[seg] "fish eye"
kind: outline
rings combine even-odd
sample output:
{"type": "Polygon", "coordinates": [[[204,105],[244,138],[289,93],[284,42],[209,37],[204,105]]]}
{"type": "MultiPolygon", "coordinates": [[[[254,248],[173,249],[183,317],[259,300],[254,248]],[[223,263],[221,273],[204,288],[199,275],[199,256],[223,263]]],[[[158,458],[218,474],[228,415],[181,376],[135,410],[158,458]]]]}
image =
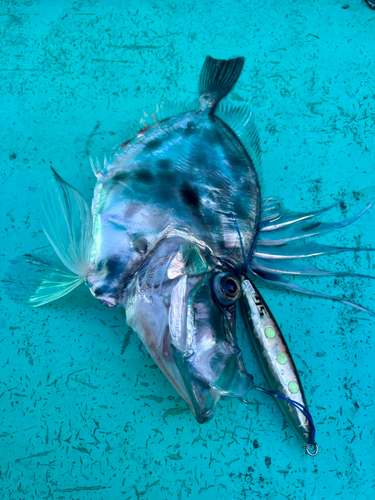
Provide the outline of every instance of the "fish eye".
{"type": "Polygon", "coordinates": [[[148,247],[148,243],[145,237],[140,237],[134,240],[133,240],[131,244],[134,250],[141,254],[143,254],[147,251],[148,247]]]}
{"type": "Polygon", "coordinates": [[[212,281],[212,287],[214,295],[219,304],[224,307],[228,307],[234,303],[238,300],[241,294],[241,288],[240,283],[237,277],[229,273],[218,273],[213,276],[212,281]]]}

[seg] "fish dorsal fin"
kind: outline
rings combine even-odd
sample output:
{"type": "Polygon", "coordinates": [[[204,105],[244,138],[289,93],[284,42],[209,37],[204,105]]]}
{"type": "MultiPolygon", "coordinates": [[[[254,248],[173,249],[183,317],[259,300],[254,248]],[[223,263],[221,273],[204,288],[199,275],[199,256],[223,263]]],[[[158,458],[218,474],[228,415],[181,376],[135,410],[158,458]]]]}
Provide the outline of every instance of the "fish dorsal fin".
{"type": "MultiPolygon", "coordinates": [[[[161,99],[159,103],[153,106],[149,106],[142,110],[135,111],[135,115],[139,117],[128,124],[122,137],[126,138],[119,148],[120,149],[119,153],[135,138],[151,127],[167,119],[172,118],[184,113],[191,111],[198,110],[199,106],[199,99],[190,97],[185,100],[179,101],[170,101],[161,99]]],[[[90,157],[91,167],[95,176],[98,177],[103,170],[97,160],[95,165],[90,157]]]]}
{"type": "Polygon", "coordinates": [[[245,104],[240,106],[236,106],[230,103],[220,103],[215,112],[215,115],[225,122],[225,123],[238,137],[247,151],[254,164],[258,176],[261,175],[262,170],[261,153],[259,133],[256,126],[254,113],[249,105],[245,104]]]}
{"type": "Polygon", "coordinates": [[[161,100],[154,108],[146,108],[143,112],[143,116],[139,123],[144,126],[151,126],[155,124],[188,112],[198,110],[199,106],[199,99],[190,97],[184,100],[178,101],[161,100]]]}
{"type": "Polygon", "coordinates": [[[82,277],[86,277],[92,242],[92,218],[90,208],[80,193],[67,183],[52,169],[54,174],[54,179],[46,192],[46,196],[42,202],[42,210],[40,216],[40,220],[43,230],[61,261],[73,274],[82,277]]]}
{"type": "MultiPolygon", "coordinates": [[[[120,150],[117,154],[121,154],[122,150],[134,139],[143,128],[151,126],[151,124],[145,124],[142,117],[143,112],[138,110],[135,114],[138,118],[135,119],[128,123],[122,135],[123,139],[124,138],[123,142],[116,147],[120,150]]],[[[95,175],[98,176],[97,172],[102,173],[100,172],[101,168],[97,161],[97,166],[95,167],[92,162],[91,166],[93,170],[95,175]]],[[[90,161],[92,161],[90,157],[90,161]]]]}

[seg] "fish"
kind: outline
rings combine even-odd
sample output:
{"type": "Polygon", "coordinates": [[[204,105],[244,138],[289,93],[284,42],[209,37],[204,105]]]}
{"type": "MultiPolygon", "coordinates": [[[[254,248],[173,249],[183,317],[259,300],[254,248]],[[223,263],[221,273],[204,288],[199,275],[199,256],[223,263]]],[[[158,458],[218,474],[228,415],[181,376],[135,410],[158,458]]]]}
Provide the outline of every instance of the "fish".
{"type": "MultiPolygon", "coordinates": [[[[218,401],[225,395],[245,400],[246,393],[256,388],[253,377],[246,369],[236,333],[236,319],[239,302],[249,319],[247,327],[255,333],[256,327],[251,313],[253,297],[246,290],[248,280],[269,284],[287,290],[332,299],[373,315],[371,311],[342,297],[333,297],[306,289],[286,279],[288,275],[364,277],[360,274],[321,270],[302,260],[325,254],[373,249],[337,247],[310,242],[311,238],[345,227],[362,217],[372,206],[372,202],[359,213],[344,221],[324,222],[319,219],[339,204],[305,213],[289,211],[277,198],[262,199],[258,175],[261,170],[261,147],[253,111],[248,105],[234,106],[224,101],[240,77],[245,61],[243,57],[223,60],[207,56],[200,74],[198,100],[181,108],[173,104],[160,106],[152,124],[142,121],[142,129],[129,134],[116,155],[102,166],[90,160],[96,181],[91,208],[81,195],[53,169],[53,179],[42,202],[41,226],[59,259],[31,253],[11,261],[6,280],[9,295],[15,300],[29,306],[38,307],[64,296],[84,282],[94,297],[107,307],[123,307],[127,324],[135,331],[158,366],[188,405],[197,422],[205,423],[214,417],[218,401]]],[[[301,436],[309,444],[312,435],[308,418],[301,436]]],[[[289,368],[294,378],[299,380],[295,366],[289,354],[289,368]]],[[[264,343],[266,353],[270,360],[276,353],[264,343]]],[[[275,322],[274,328],[282,345],[286,344],[275,322]]],[[[283,404],[284,412],[295,412],[290,404],[283,404]]]]}

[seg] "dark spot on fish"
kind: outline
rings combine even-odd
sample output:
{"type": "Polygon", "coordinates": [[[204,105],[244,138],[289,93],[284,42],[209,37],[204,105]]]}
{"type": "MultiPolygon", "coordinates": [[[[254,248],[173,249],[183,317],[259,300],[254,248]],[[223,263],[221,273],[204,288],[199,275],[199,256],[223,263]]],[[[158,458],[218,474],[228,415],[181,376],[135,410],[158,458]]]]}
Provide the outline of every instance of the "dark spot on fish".
{"type": "Polygon", "coordinates": [[[189,122],[186,126],[185,130],[184,128],[184,133],[186,136],[190,136],[196,133],[196,127],[194,123],[195,122],[189,122]]]}
{"type": "Polygon", "coordinates": [[[163,172],[159,172],[158,177],[162,183],[175,184],[177,180],[177,176],[176,176],[175,172],[171,171],[161,171],[163,172]]]}
{"type": "Polygon", "coordinates": [[[259,444],[257,440],[256,439],[253,441],[253,445],[254,449],[255,449],[259,448],[259,444]]]}
{"type": "Polygon", "coordinates": [[[183,202],[188,205],[195,208],[199,208],[200,204],[200,200],[198,191],[189,184],[188,182],[184,181],[181,186],[180,188],[180,192],[183,202]]]}
{"type": "Polygon", "coordinates": [[[153,150],[157,149],[162,145],[163,141],[160,139],[154,139],[150,141],[145,145],[145,148],[149,150],[153,150]]]}
{"type": "Polygon", "coordinates": [[[158,167],[159,167],[164,170],[164,169],[168,169],[173,167],[173,161],[170,159],[160,159],[157,163],[158,167]]]}
{"type": "Polygon", "coordinates": [[[100,260],[102,261],[99,261],[96,267],[96,271],[98,272],[102,271],[102,270],[106,264],[106,261],[104,260],[100,260]]]}
{"type": "Polygon", "coordinates": [[[249,167],[248,163],[244,161],[240,161],[242,160],[235,154],[230,153],[232,152],[226,152],[225,154],[227,162],[228,162],[230,167],[234,169],[246,169],[246,171],[249,167]]]}
{"type": "Polygon", "coordinates": [[[246,208],[246,204],[243,196],[237,196],[233,204],[233,211],[235,215],[239,217],[244,218],[248,217],[248,212],[246,208]]]}
{"type": "Polygon", "coordinates": [[[12,161],[13,160],[17,158],[17,154],[15,153],[13,153],[9,155],[9,157],[12,161]]]}
{"type": "Polygon", "coordinates": [[[136,180],[145,184],[151,184],[154,180],[154,178],[153,173],[146,169],[141,169],[137,171],[134,173],[136,180]]]}
{"type": "Polygon", "coordinates": [[[117,278],[121,273],[124,267],[124,265],[122,261],[116,257],[112,257],[114,258],[109,258],[106,263],[107,273],[107,278],[111,280],[117,278]]]}
{"type": "Polygon", "coordinates": [[[95,297],[99,297],[103,295],[108,295],[112,290],[112,288],[108,285],[103,285],[99,287],[97,287],[92,289],[92,291],[95,296],[95,297]]]}
{"type": "Polygon", "coordinates": [[[121,172],[123,173],[119,173],[113,176],[112,180],[116,182],[123,182],[127,180],[128,178],[128,173],[126,172],[121,172]]]}
{"type": "Polygon", "coordinates": [[[265,464],[267,467],[268,469],[271,464],[271,458],[267,456],[265,458],[265,464]]]}

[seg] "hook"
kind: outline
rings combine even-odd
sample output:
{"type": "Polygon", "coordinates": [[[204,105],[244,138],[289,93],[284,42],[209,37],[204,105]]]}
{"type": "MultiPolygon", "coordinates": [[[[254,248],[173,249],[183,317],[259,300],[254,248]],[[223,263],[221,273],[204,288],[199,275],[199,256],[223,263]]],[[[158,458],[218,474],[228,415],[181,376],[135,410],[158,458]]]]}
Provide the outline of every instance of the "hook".
{"type": "Polygon", "coordinates": [[[313,442],[315,443],[310,443],[304,446],[306,452],[309,456],[313,457],[317,455],[319,450],[317,443],[313,442]]]}

